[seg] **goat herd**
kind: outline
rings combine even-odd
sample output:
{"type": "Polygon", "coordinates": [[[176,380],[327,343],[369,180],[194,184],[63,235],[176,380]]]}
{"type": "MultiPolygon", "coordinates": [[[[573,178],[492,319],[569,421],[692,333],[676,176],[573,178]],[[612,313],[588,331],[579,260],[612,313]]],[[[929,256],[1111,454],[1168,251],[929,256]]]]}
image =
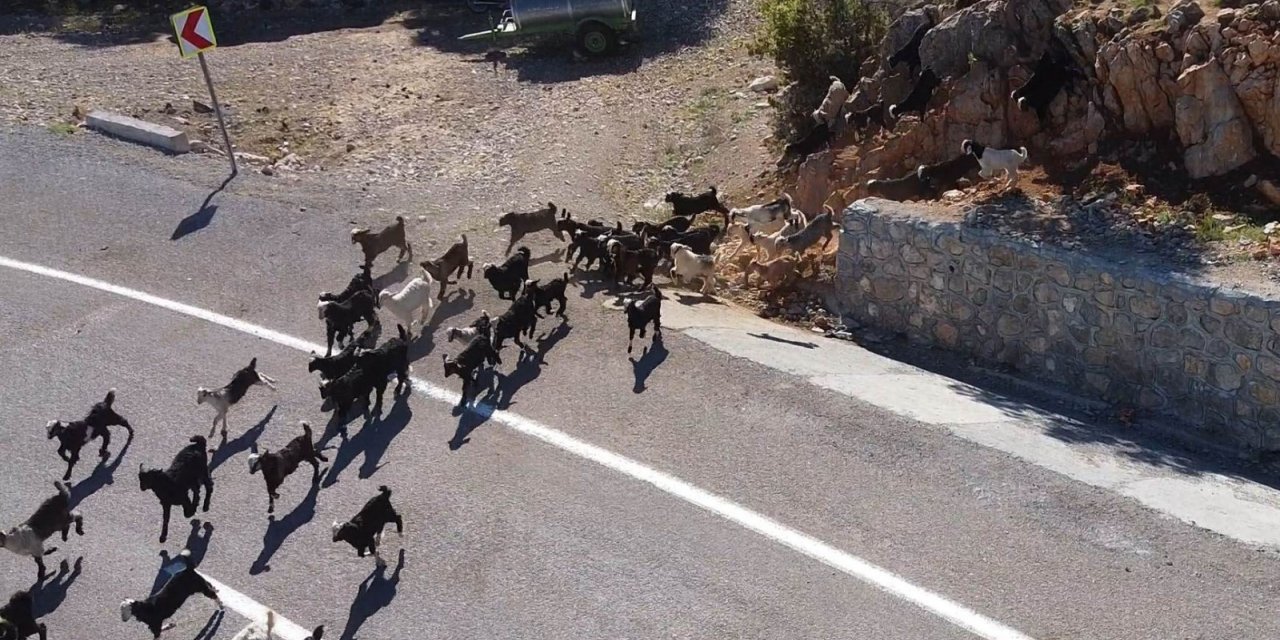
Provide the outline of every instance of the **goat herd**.
{"type": "MultiPolygon", "coordinates": [[[[936,89],[942,85],[942,80],[930,67],[921,68],[920,46],[933,24],[927,20],[914,31],[910,40],[886,59],[889,70],[906,64],[908,77],[914,77],[911,89],[901,101],[888,105],[883,97],[864,109],[848,109],[850,94],[843,82],[833,75],[823,103],[811,114],[814,124],[804,136],[786,145],[779,167],[792,165],[829,146],[840,130],[849,129],[860,136],[879,129],[892,130],[901,117],[914,113],[923,118],[936,89]]],[[[959,155],[936,164],[924,164],[900,177],[871,179],[865,184],[869,194],[895,200],[936,199],[976,172],[983,180],[1005,174],[1008,188],[1017,185],[1018,169],[1028,158],[1027,148],[995,149],[973,140],[963,140],[959,155]]],[[[1051,103],[1072,79],[1086,78],[1067,51],[1053,37],[1025,83],[1011,92],[1010,99],[1020,111],[1035,111],[1042,126],[1047,123],[1051,103]]]]}
{"type": "MultiPolygon", "coordinates": [[[[482,275],[511,306],[494,320],[484,311],[468,326],[447,328],[448,341],[466,341],[466,346],[454,356],[443,355],[444,376],[462,378],[461,406],[474,396],[477,379],[484,369],[501,363],[500,352],[509,338],[525,351],[522,336],[532,338],[543,312],[564,318],[569,274],[544,282],[529,279],[531,250],[517,243],[530,234],[545,231],[569,243],[565,258],[572,270],[595,268],[611,285],[642,283],[625,307],[629,354],[637,333],[644,339],[651,324],[655,341],[660,339],[662,295],[652,278],[660,264],[670,263],[667,275],[676,281],[702,279],[702,292],[711,292],[715,281],[715,247],[729,235],[740,240],[734,255],[750,244],[761,251],[743,277],[756,273],[775,284],[796,270],[797,258],[823,239],[823,249],[832,239],[834,212],[829,209],[811,219],[792,207],[790,197],[739,209],[726,209],[714,187],[691,197],[675,191],[665,196],[675,215],[661,224],[637,222],[629,229],[595,220],[580,221],[551,203],[537,211],[503,214],[497,222],[512,234],[502,264],[482,264],[482,275]],[[718,212],[724,224],[692,225],[699,213],[718,212]]],[[[375,290],[371,269],[375,258],[395,247],[399,261],[413,260],[403,217],[379,232],[353,228],[350,241],[362,249],[364,264],[343,291],[319,295],[318,314],[326,329],[326,355],[312,354],[307,370],[321,375],[320,394],[332,409],[339,424],[359,401],[379,412],[389,378],[396,377],[395,394],[409,387],[409,349],[416,324],[423,327],[453,280],[471,276],[473,264],[465,234],[437,259],[420,262],[421,273],[396,292],[375,290]],[[380,308],[396,318],[397,333],[378,345],[380,308]],[[357,335],[357,324],[368,325],[357,335]]],[[[26,521],[0,534],[0,546],[35,560],[40,583],[47,573],[43,558],[58,549],[47,544],[56,533],[66,542],[71,532],[84,536],[84,517],[74,507],[68,483],[86,445],[100,439],[99,457],[108,459],[112,427],[124,428],[132,440],[133,426],[115,410],[116,392],[113,388],[78,421],[50,420],[45,431],[67,467],[55,490],[26,521]]],[[[211,471],[209,441],[221,425],[222,440],[226,442],[228,412],[257,384],[275,390],[275,380],[259,370],[255,357],[221,388],[197,388],[197,403],[214,408],[209,436],[193,435],[165,469],[138,468],[140,490],[153,493],[161,507],[160,543],[167,541],[171,509],[179,506],[185,519],[209,510],[214,483],[211,471]]],[[[144,599],[125,599],[120,606],[121,620],[138,619],[158,638],[172,616],[194,594],[221,602],[216,589],[199,573],[193,556],[185,549],[177,557],[177,570],[159,590],[144,599]]],[[[249,473],[263,475],[268,495],[268,513],[274,512],[279,487],[302,463],[312,466],[312,483],[320,481],[320,463],[329,461],[317,446],[309,423],[301,422],[301,433],[279,450],[249,454],[249,473]]],[[[405,524],[391,503],[391,490],[384,485],[352,519],[332,526],[332,541],[349,543],[361,557],[372,552],[379,567],[385,565],[378,548],[385,525],[394,524],[400,534],[405,524]]],[[[22,589],[0,608],[0,639],[46,637],[46,627],[36,619],[32,593],[22,589]]],[[[250,627],[241,638],[259,638],[257,627],[250,627]]],[[[312,632],[312,640],[320,640],[325,630],[321,625],[312,632]]],[[[267,639],[276,618],[269,613],[267,639]]]]}

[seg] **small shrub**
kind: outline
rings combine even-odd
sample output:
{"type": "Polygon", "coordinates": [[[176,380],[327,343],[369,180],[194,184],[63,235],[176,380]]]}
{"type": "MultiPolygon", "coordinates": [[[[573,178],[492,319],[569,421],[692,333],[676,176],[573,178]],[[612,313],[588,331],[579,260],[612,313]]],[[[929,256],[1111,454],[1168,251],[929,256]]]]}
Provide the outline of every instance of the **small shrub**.
{"type": "Polygon", "coordinates": [[[789,129],[820,103],[833,75],[842,79],[851,90],[860,77],[861,63],[875,52],[887,29],[888,17],[865,0],[761,0],[760,5],[763,23],[752,49],[754,54],[771,57],[789,82],[796,84],[790,105],[780,114],[784,128],[789,129]]]}

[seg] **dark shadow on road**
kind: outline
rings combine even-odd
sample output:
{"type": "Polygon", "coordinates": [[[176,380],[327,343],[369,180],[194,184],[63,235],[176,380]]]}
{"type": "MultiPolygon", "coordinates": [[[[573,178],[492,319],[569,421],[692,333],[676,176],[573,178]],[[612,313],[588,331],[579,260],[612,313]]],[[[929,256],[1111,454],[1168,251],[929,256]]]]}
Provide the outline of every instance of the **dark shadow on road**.
{"type": "Polygon", "coordinates": [[[651,346],[644,349],[640,359],[629,358],[633,368],[634,384],[633,393],[641,393],[645,391],[647,380],[656,368],[666,360],[668,353],[660,336],[655,336],[651,346]]]}
{"type": "Polygon", "coordinates": [[[63,559],[56,574],[46,578],[43,584],[38,584],[32,587],[35,613],[37,618],[46,616],[57,610],[65,600],[68,591],[82,572],[83,557],[78,557],[74,563],[74,570],[72,570],[67,560],[63,559]]]}
{"type": "Polygon", "coordinates": [[[220,627],[225,617],[225,609],[216,609],[211,615],[205,625],[195,637],[194,640],[213,640],[217,638],[220,627]]]}
{"type": "MultiPolygon", "coordinates": [[[[388,288],[406,278],[409,273],[411,261],[398,262],[390,271],[378,276],[374,277],[373,282],[375,292],[388,288]]],[[[398,293],[399,287],[392,289],[392,293],[398,293]]]]}
{"type": "MultiPolygon", "coordinates": [[[[191,521],[191,528],[187,540],[182,548],[189,551],[192,562],[198,566],[202,561],[207,552],[214,528],[211,522],[203,522],[198,518],[191,521]]],[[[155,594],[172,575],[165,570],[177,559],[163,548],[159,553],[161,562],[149,594],[155,594]]]]}
{"type": "Polygon", "coordinates": [[[337,448],[323,482],[323,487],[329,487],[337,483],[338,477],[354,460],[356,456],[363,453],[364,459],[358,475],[362,479],[370,477],[380,468],[380,462],[394,440],[411,421],[412,413],[408,403],[409,391],[396,396],[391,396],[393,404],[390,411],[384,416],[375,414],[370,420],[365,422],[358,434],[344,440],[337,448]]]}
{"type": "Polygon", "coordinates": [[[816,349],[818,345],[812,342],[791,340],[774,336],[767,332],[761,333],[752,333],[748,332],[747,335],[758,339],[809,349],[816,349]]]}
{"type": "Polygon", "coordinates": [[[387,576],[385,567],[377,567],[360,585],[350,608],[346,624],[340,640],[354,640],[356,634],[367,620],[384,608],[390,605],[395,598],[401,573],[405,565],[405,552],[403,548],[398,553],[397,565],[391,575],[387,576]]]}
{"type": "Polygon", "coordinates": [[[711,296],[699,293],[695,294],[677,290],[669,289],[664,289],[663,294],[678,303],[686,306],[709,305],[723,306],[723,303],[711,296]]]}
{"type": "Polygon", "coordinates": [[[448,443],[449,449],[455,452],[470,441],[468,435],[491,418],[495,408],[501,376],[495,369],[486,368],[478,374],[472,404],[468,406],[456,405],[451,414],[460,418],[454,435],[448,443]]]}
{"type": "Polygon", "coordinates": [[[236,454],[250,450],[251,448],[256,449],[256,443],[264,432],[266,427],[276,412],[278,405],[273,405],[266,415],[252,427],[232,440],[221,443],[210,458],[210,470],[216,470],[224,463],[236,454]]]}
{"type": "Polygon", "coordinates": [[[312,482],[304,499],[287,514],[278,520],[274,514],[268,516],[268,525],[263,536],[263,548],[251,566],[249,573],[255,575],[271,570],[269,562],[291,535],[315,517],[317,500],[320,489],[320,481],[312,482]]]}
{"type": "Polygon", "coordinates": [[[95,468],[91,475],[73,486],[70,490],[71,496],[70,501],[73,508],[77,506],[85,499],[105,487],[114,483],[114,474],[120,465],[133,440],[133,436],[131,432],[127,437],[124,444],[116,454],[115,459],[109,464],[105,464],[103,460],[99,458],[99,463],[95,468]]]}
{"type": "Polygon", "coordinates": [[[476,293],[474,289],[469,288],[465,291],[461,289],[453,289],[447,292],[445,299],[435,308],[427,325],[429,330],[434,330],[442,326],[445,321],[473,309],[476,293]]]}
{"type": "Polygon", "coordinates": [[[171,236],[171,240],[178,240],[190,234],[203,229],[211,222],[217,210],[217,206],[210,204],[214,197],[226,188],[230,182],[234,179],[235,175],[229,175],[222,183],[207,196],[199,208],[192,214],[183,219],[174,230],[171,236]]]}

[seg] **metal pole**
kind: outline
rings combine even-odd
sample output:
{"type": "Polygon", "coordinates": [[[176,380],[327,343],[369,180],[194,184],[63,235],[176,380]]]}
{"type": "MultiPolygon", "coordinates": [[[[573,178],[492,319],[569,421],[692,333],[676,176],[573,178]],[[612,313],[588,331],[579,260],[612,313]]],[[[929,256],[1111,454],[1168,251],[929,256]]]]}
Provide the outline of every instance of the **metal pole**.
{"type": "Polygon", "coordinates": [[[222,135],[226,152],[231,164],[231,175],[234,176],[238,174],[238,168],[229,136],[207,64],[202,51],[198,56],[202,71],[207,84],[211,99],[222,135]]]}

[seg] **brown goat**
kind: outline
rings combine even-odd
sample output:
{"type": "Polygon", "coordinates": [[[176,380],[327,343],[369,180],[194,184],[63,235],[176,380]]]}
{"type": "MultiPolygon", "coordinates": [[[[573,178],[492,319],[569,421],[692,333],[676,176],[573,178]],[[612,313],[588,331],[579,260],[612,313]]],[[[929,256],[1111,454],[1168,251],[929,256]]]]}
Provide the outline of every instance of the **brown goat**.
{"type": "Polygon", "coordinates": [[[505,226],[510,227],[511,239],[503,255],[509,255],[512,248],[526,235],[540,231],[551,231],[557,239],[563,242],[567,240],[557,220],[557,206],[549,201],[545,208],[530,212],[508,212],[499,217],[498,222],[499,227],[505,226]]]}
{"type": "Polygon", "coordinates": [[[400,252],[396,262],[412,258],[412,250],[406,238],[405,227],[405,219],[401,216],[397,216],[393,224],[375,233],[366,228],[354,228],[351,232],[351,243],[360,245],[365,257],[365,265],[372,265],[373,261],[381,254],[394,247],[399,248],[400,252]]]}
{"type": "Polygon", "coordinates": [[[432,278],[440,282],[439,299],[443,300],[445,296],[445,291],[448,284],[455,284],[448,279],[451,274],[455,277],[460,279],[465,268],[468,280],[472,277],[473,262],[469,257],[468,240],[465,234],[461,234],[460,240],[452,245],[439,259],[421,262],[420,265],[424,272],[432,278]]]}
{"type": "Polygon", "coordinates": [[[748,286],[750,276],[754,274],[760,276],[763,284],[771,285],[767,289],[774,290],[782,288],[790,284],[796,278],[798,262],[794,256],[785,256],[763,263],[753,259],[743,271],[743,286],[748,286]]]}

